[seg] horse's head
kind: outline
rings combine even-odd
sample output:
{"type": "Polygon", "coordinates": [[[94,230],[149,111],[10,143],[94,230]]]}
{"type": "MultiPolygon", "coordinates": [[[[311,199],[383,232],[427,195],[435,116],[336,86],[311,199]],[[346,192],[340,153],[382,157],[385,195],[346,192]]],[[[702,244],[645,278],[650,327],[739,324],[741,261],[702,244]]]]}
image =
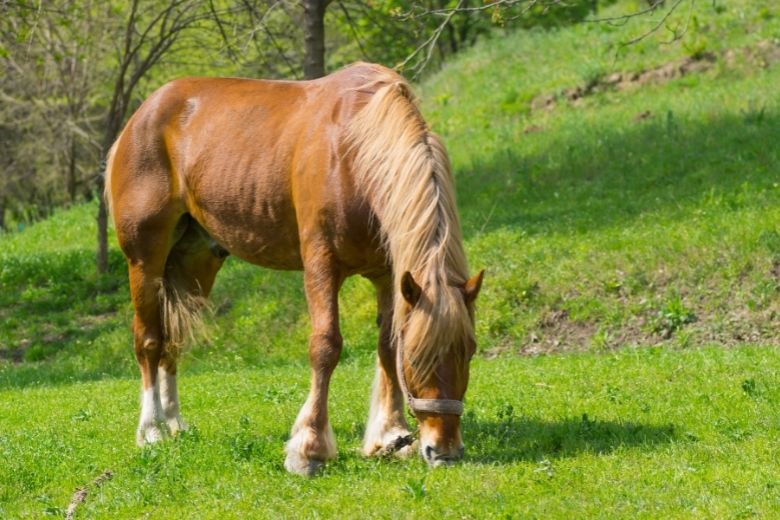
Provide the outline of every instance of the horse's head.
{"type": "Polygon", "coordinates": [[[474,330],[474,302],[481,288],[484,270],[462,284],[420,287],[409,271],[403,275],[400,287],[406,309],[399,340],[402,349],[398,351],[398,370],[402,385],[406,383],[406,397],[418,421],[420,433],[419,445],[421,455],[430,466],[449,465],[461,458],[464,450],[460,429],[460,413],[469,378],[469,363],[476,349],[474,330]]]}

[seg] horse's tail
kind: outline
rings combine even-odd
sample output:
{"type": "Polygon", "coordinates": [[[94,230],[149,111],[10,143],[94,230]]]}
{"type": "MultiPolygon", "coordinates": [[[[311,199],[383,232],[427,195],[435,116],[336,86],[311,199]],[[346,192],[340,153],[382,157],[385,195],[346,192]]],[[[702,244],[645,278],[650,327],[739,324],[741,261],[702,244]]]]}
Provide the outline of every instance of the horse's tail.
{"type": "Polygon", "coordinates": [[[204,309],[208,309],[208,302],[199,287],[193,287],[191,281],[176,273],[178,268],[183,264],[181,256],[169,256],[166,266],[166,272],[164,277],[161,281],[158,295],[159,299],[164,338],[165,352],[175,360],[188,340],[204,333],[205,329],[202,318],[204,309]]]}
{"type": "Polygon", "coordinates": [[[109,219],[113,219],[112,212],[112,199],[111,184],[113,165],[114,157],[119,139],[117,139],[111,147],[107,155],[104,173],[104,188],[103,195],[109,219]]]}
{"type": "Polygon", "coordinates": [[[203,325],[203,315],[211,311],[207,298],[217,272],[225,257],[216,255],[209,248],[207,236],[196,221],[185,214],[179,224],[183,231],[168,255],[158,294],[166,352],[175,358],[188,341],[197,338],[204,338],[206,329],[203,325]]]}

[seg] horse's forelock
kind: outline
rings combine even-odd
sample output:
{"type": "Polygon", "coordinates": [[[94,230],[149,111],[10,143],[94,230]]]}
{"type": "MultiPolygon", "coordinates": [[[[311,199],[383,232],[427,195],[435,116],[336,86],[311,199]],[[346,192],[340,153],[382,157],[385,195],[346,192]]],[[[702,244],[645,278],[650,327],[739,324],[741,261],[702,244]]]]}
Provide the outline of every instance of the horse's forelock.
{"type": "Polygon", "coordinates": [[[433,373],[445,357],[450,358],[459,372],[467,361],[467,346],[474,341],[473,322],[460,289],[449,285],[440,285],[423,292],[421,299],[413,308],[409,309],[403,320],[402,336],[400,339],[403,343],[410,369],[410,381],[417,386],[429,381],[433,373]]]}

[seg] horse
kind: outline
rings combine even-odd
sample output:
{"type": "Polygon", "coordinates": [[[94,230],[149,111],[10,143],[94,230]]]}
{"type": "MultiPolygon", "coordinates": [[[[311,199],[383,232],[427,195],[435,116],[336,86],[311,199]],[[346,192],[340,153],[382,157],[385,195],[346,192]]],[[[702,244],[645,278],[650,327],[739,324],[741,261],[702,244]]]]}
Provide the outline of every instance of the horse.
{"type": "Polygon", "coordinates": [[[475,351],[474,304],[481,287],[484,271],[469,277],[463,245],[450,163],[443,142],[426,125],[409,84],[396,72],[376,64],[358,63],[316,80],[294,81],[191,77],[175,80],[154,91],[134,113],[109,151],[105,177],[105,196],[120,247],[127,261],[134,314],[132,325],[135,354],[141,373],[141,410],[136,436],[138,445],[155,443],[184,429],[176,383],[178,356],[228,254],[273,270],[301,270],[312,328],[308,345],[312,385],[285,445],[285,468],[293,474],[312,475],[337,454],[335,440],[328,416],[328,386],[342,350],[337,293],[347,276],[362,275],[376,287],[379,331],[377,363],[362,451],[366,456],[419,453],[430,466],[450,465],[464,455],[459,423],[469,376],[469,363],[475,351]],[[404,401],[415,414],[420,436],[415,441],[404,415],[404,401]]]}

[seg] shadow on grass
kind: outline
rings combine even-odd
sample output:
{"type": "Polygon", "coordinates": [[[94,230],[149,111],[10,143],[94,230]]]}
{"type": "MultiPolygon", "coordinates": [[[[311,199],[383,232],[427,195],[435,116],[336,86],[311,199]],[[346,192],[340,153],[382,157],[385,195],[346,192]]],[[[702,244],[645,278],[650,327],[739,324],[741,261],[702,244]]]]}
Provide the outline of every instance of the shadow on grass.
{"type": "MultiPolygon", "coordinates": [[[[118,249],[110,249],[109,272],[103,276],[95,274],[94,251],[78,249],[52,253],[32,251],[3,256],[0,268],[0,389],[94,381],[114,377],[138,377],[132,346],[131,315],[126,263],[118,249]]],[[[279,273],[249,265],[236,259],[231,259],[231,266],[220,273],[213,301],[216,313],[205,335],[187,347],[188,365],[195,365],[194,373],[212,369],[228,370],[235,367],[285,365],[292,361],[290,351],[282,348],[290,333],[307,314],[299,273],[279,273]],[[272,344],[279,343],[279,348],[269,351],[258,347],[258,338],[272,344]]],[[[294,361],[307,360],[304,341],[294,361]]]]}
{"type": "Polygon", "coordinates": [[[44,360],[75,345],[92,342],[97,337],[116,326],[114,315],[127,298],[124,262],[118,251],[112,251],[109,260],[110,271],[105,275],[98,275],[95,270],[93,251],[73,250],[61,253],[40,253],[33,251],[25,254],[4,256],[0,282],[0,359],[9,359],[15,362],[44,360]]]}
{"type": "Polygon", "coordinates": [[[486,421],[464,418],[463,435],[467,443],[466,461],[478,463],[495,463],[519,461],[541,461],[575,456],[581,453],[606,454],[624,447],[651,447],[671,442],[677,437],[674,425],[653,425],[631,422],[621,422],[594,420],[585,415],[579,418],[569,418],[557,421],[548,421],[535,418],[510,416],[496,421],[486,421]]]}
{"type": "MultiPolygon", "coordinates": [[[[486,157],[478,157],[471,166],[459,168],[457,183],[466,236],[506,227],[517,227],[530,234],[583,232],[596,228],[623,224],[646,215],[664,211],[664,218],[673,218],[675,213],[695,203],[727,211],[750,205],[776,203],[780,194],[776,184],[780,161],[780,152],[775,143],[780,131],[780,115],[760,107],[749,107],[738,115],[731,114],[688,120],[671,112],[654,113],[647,120],[595,125],[583,121],[578,128],[548,138],[540,152],[524,155],[507,142],[506,148],[486,157]]],[[[528,138],[546,139],[547,135],[536,135],[528,138]]]]}
{"type": "Polygon", "coordinates": [[[95,268],[94,252],[86,249],[44,253],[32,250],[19,254],[3,256],[0,274],[0,389],[90,381],[127,374],[132,354],[128,337],[126,356],[116,351],[115,345],[104,344],[100,338],[105,338],[122,323],[121,310],[127,305],[128,297],[125,262],[117,250],[110,251],[108,274],[98,275],[95,268]]]}

